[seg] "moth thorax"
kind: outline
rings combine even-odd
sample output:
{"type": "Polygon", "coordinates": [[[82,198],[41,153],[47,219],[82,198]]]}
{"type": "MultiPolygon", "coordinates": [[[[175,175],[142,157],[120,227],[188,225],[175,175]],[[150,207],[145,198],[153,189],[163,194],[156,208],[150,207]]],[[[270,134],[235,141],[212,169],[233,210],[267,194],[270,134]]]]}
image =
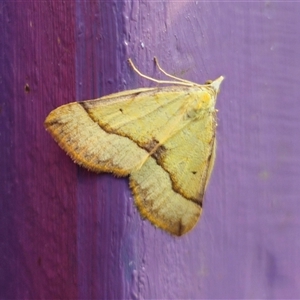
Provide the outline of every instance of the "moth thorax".
{"type": "Polygon", "coordinates": [[[200,106],[199,109],[214,109],[215,101],[215,97],[208,91],[204,91],[199,95],[200,97],[199,102],[200,106]]]}
{"type": "Polygon", "coordinates": [[[194,98],[193,99],[190,103],[187,108],[186,114],[188,118],[195,118],[200,115],[204,114],[209,111],[214,111],[215,98],[212,94],[207,91],[203,91],[199,92],[189,95],[194,98]]]}

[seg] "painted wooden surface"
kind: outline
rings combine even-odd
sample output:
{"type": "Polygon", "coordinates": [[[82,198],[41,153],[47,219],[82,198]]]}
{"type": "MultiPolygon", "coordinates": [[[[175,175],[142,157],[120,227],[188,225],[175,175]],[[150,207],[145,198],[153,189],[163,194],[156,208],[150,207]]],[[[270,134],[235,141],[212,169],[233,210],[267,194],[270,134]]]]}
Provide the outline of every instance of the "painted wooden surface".
{"type": "Polygon", "coordinates": [[[0,299],[63,299],[236,298],[300,298],[300,220],[300,186],[299,99],[300,3],[263,1],[257,2],[150,1],[146,2],[94,1],[15,1],[3,0],[0,5],[0,150],[0,238],[0,299]],[[52,109],[64,103],[97,97],[124,89],[154,85],[134,75],[125,61],[130,56],[142,71],[152,76],[159,76],[151,59],[156,55],[164,68],[175,75],[200,83],[221,75],[226,77],[218,101],[219,116],[217,161],[207,193],[202,219],[192,232],[182,238],[175,238],[155,228],[141,218],[135,208],[125,179],[118,179],[108,175],[95,175],[76,166],[58,147],[43,128],[43,120],[52,109]]]}

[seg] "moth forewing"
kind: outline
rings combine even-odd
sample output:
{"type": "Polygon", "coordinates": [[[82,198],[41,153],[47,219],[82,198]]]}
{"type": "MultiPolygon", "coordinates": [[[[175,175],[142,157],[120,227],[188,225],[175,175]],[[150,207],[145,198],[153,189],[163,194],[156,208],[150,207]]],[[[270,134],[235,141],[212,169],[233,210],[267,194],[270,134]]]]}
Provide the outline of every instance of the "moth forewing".
{"type": "Polygon", "coordinates": [[[207,85],[199,85],[186,80],[182,80],[163,71],[164,74],[176,80],[168,81],[161,81],[145,76],[134,67],[139,75],[159,83],[169,83],[173,85],[166,87],[143,88],[116,93],[93,100],[72,103],[64,105],[52,111],[45,120],[45,127],[57,142],[71,157],[78,164],[90,170],[97,172],[108,172],[120,176],[129,176],[130,184],[137,206],[142,216],[146,218],[156,226],[176,235],[181,235],[192,229],[196,223],[202,211],[202,200],[213,166],[215,155],[215,132],[216,126],[214,105],[223,76],[207,85]]]}

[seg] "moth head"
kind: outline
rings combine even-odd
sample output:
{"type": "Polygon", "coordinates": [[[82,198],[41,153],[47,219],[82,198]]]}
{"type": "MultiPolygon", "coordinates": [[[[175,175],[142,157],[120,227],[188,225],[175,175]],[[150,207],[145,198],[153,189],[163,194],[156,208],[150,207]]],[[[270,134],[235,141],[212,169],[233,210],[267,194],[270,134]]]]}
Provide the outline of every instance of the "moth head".
{"type": "Polygon", "coordinates": [[[205,89],[201,88],[201,91],[197,91],[192,97],[194,100],[191,105],[190,108],[195,111],[196,114],[204,112],[208,110],[214,110],[214,108],[216,100],[216,95],[215,91],[210,88],[205,88],[207,87],[203,88],[205,89]]]}
{"type": "Polygon", "coordinates": [[[220,77],[213,81],[209,81],[207,84],[207,86],[208,88],[203,90],[201,97],[201,105],[203,109],[207,109],[211,111],[215,110],[215,105],[218,92],[219,94],[220,86],[225,77],[221,76],[220,77]]]}

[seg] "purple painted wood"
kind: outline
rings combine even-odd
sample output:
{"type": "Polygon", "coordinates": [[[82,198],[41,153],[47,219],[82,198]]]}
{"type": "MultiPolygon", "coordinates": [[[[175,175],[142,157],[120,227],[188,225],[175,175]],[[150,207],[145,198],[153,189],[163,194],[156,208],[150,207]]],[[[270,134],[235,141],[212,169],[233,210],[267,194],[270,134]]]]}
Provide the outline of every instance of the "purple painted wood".
{"type": "Polygon", "coordinates": [[[76,168],[69,160],[65,160],[63,155],[51,141],[43,128],[43,121],[47,113],[57,105],[75,98],[74,29],[74,4],[69,1],[65,4],[54,1],[41,2],[37,1],[2,1],[0,5],[1,27],[0,65],[1,113],[0,117],[1,127],[1,189],[1,219],[0,232],[1,240],[0,299],[59,299],[76,298],[78,294],[77,265],[77,210],[76,187],[76,168]]]}
{"type": "Polygon", "coordinates": [[[300,47],[298,42],[300,5],[296,3],[263,1],[254,3],[203,2],[36,1],[16,2],[5,0],[0,4],[0,92],[0,145],[0,196],[0,237],[0,299],[55,299],[226,298],[300,298],[299,214],[300,176],[299,143],[298,62],[300,47]],[[178,76],[198,82],[213,79],[220,75],[226,76],[218,101],[219,116],[217,161],[207,193],[202,219],[192,232],[181,238],[174,238],[143,221],[135,209],[126,179],[118,179],[108,175],[97,175],[77,167],[58,147],[43,128],[43,121],[49,111],[59,105],[75,100],[83,100],[126,89],[154,85],[134,75],[125,61],[130,56],[142,71],[152,76],[159,76],[151,59],[156,55],[165,69],[178,76]]]}
{"type": "Polygon", "coordinates": [[[26,1],[2,1],[0,6],[1,30],[0,62],[1,68],[0,83],[1,95],[1,184],[0,188],[1,200],[1,222],[0,231],[1,240],[0,299],[64,299],[77,297],[77,252],[76,248],[77,230],[77,214],[76,191],[73,187],[76,183],[76,169],[70,161],[64,159],[60,151],[52,144],[43,127],[43,121],[47,113],[58,104],[62,104],[75,97],[75,74],[74,53],[75,49],[73,33],[74,29],[74,5],[54,2],[26,1]]]}

